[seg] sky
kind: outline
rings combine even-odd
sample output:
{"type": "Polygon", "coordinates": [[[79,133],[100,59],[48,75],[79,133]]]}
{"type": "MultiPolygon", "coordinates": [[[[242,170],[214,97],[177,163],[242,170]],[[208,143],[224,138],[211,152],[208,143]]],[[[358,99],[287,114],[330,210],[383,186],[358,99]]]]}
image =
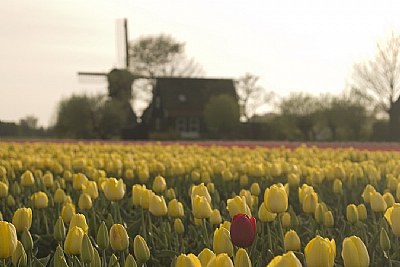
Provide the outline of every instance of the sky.
{"type": "Polygon", "coordinates": [[[291,92],[305,92],[317,95],[323,93],[339,94],[348,88],[353,63],[373,57],[377,42],[384,40],[392,31],[400,33],[400,1],[357,1],[290,1],[248,0],[244,1],[226,0],[168,0],[117,0],[113,1],[99,0],[1,0],[0,16],[0,121],[16,121],[29,115],[35,115],[39,120],[39,125],[46,127],[54,123],[59,101],[74,94],[94,94],[107,92],[107,84],[98,80],[78,79],[77,71],[99,71],[106,72],[121,65],[116,46],[116,19],[128,18],[130,41],[149,35],[168,34],[180,42],[184,42],[186,55],[202,66],[207,77],[238,78],[248,72],[260,77],[259,85],[281,97],[287,96],[291,92]]]}

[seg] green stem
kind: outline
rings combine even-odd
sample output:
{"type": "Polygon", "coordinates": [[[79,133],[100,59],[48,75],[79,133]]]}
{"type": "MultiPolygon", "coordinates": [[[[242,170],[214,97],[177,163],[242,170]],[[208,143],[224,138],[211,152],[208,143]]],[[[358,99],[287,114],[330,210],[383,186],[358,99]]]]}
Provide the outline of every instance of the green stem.
{"type": "Polygon", "coordinates": [[[148,240],[147,235],[146,225],[144,215],[144,210],[145,209],[141,208],[141,216],[142,226],[143,236],[145,240],[148,240]]]}
{"type": "Polygon", "coordinates": [[[267,228],[268,242],[268,246],[271,251],[273,251],[272,242],[271,231],[270,226],[270,222],[267,222],[267,228]]]}
{"type": "Polygon", "coordinates": [[[45,213],[45,210],[43,209],[41,209],[42,214],[45,226],[46,233],[48,236],[50,232],[48,222],[47,217],[45,213]]]}
{"type": "Polygon", "coordinates": [[[206,219],[202,219],[202,223],[205,239],[205,241],[204,239],[206,247],[211,247],[211,244],[210,237],[209,237],[206,225],[206,219]]]}
{"type": "Polygon", "coordinates": [[[283,231],[282,222],[280,214],[278,214],[278,219],[279,229],[281,242],[283,251],[284,251],[284,235],[283,231]]]}
{"type": "Polygon", "coordinates": [[[101,265],[105,267],[107,266],[106,252],[105,248],[103,251],[102,249],[102,264],[101,265]]]}

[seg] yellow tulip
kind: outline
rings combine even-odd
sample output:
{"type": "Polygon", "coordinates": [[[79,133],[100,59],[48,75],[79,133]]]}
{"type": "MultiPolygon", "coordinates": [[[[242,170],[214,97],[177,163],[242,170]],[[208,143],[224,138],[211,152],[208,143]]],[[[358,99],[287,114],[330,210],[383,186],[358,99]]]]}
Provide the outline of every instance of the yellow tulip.
{"type": "Polygon", "coordinates": [[[153,182],[153,184],[152,188],[154,192],[159,193],[163,192],[166,188],[166,182],[164,177],[160,176],[156,176],[153,182]]]}
{"type": "Polygon", "coordinates": [[[241,248],[240,247],[235,256],[234,262],[234,266],[246,267],[250,267],[252,266],[251,261],[245,249],[241,248]]]}
{"type": "Polygon", "coordinates": [[[75,206],[71,203],[66,203],[63,207],[61,211],[61,215],[64,222],[68,224],[71,221],[72,217],[76,212],[75,206]]]}
{"type": "Polygon", "coordinates": [[[8,196],[8,190],[9,188],[7,184],[3,182],[0,181],[0,198],[4,198],[8,196]]]}
{"type": "Polygon", "coordinates": [[[129,238],[126,230],[124,226],[120,224],[113,224],[110,230],[109,238],[111,247],[114,251],[124,251],[128,248],[129,242],[129,238]]]}
{"type": "Polygon", "coordinates": [[[311,213],[311,214],[315,213],[316,208],[318,203],[318,196],[316,192],[311,192],[304,197],[302,207],[304,212],[307,213],[311,213]]]}
{"type": "Polygon", "coordinates": [[[274,221],[277,215],[276,213],[272,213],[267,210],[265,206],[264,201],[260,206],[258,212],[258,217],[260,221],[265,222],[270,222],[274,221]]]}
{"type": "Polygon", "coordinates": [[[147,189],[146,188],[145,185],[142,185],[136,184],[132,186],[132,204],[135,206],[140,206],[140,203],[143,190],[147,189]]]}
{"type": "Polygon", "coordinates": [[[359,220],[358,210],[356,205],[354,204],[349,204],[346,208],[346,217],[349,222],[354,224],[355,223],[359,220]]]}
{"type": "Polygon", "coordinates": [[[290,173],[288,176],[288,182],[290,186],[295,187],[299,185],[300,183],[300,178],[298,174],[294,173],[290,173]]]}
{"type": "Polygon", "coordinates": [[[290,227],[291,225],[291,216],[289,212],[284,212],[281,216],[282,226],[285,227],[290,227]]]}
{"type": "Polygon", "coordinates": [[[215,258],[215,253],[209,249],[208,248],[204,248],[198,255],[198,259],[200,260],[201,264],[202,267],[207,266],[207,265],[211,260],[214,256],[215,258]]]}
{"type": "Polygon", "coordinates": [[[70,255],[79,255],[81,250],[82,243],[83,237],[85,233],[84,232],[80,227],[76,226],[74,226],[69,230],[64,243],[64,252],[70,255]]]}
{"type": "Polygon", "coordinates": [[[387,205],[382,195],[378,192],[374,192],[370,194],[370,199],[371,209],[375,212],[385,212],[387,208],[387,205]]]}
{"type": "Polygon", "coordinates": [[[365,205],[362,203],[357,206],[357,207],[359,218],[359,220],[363,220],[367,219],[367,211],[365,205]]]}
{"type": "Polygon", "coordinates": [[[341,180],[337,179],[335,179],[333,185],[333,192],[338,195],[344,194],[343,193],[342,183],[341,180]]]}
{"type": "Polygon", "coordinates": [[[369,255],[366,247],[362,240],[358,237],[356,236],[352,236],[344,239],[342,249],[342,257],[344,261],[344,266],[347,267],[368,267],[370,262],[369,255]]]}
{"type": "Polygon", "coordinates": [[[193,262],[195,267],[202,267],[201,263],[197,256],[191,253],[187,255],[192,261],[193,262]]]}
{"type": "Polygon", "coordinates": [[[150,252],[146,242],[140,235],[137,235],[134,240],[134,254],[137,260],[140,264],[142,264],[148,261],[150,257],[150,252]]]}
{"type": "Polygon", "coordinates": [[[220,223],[220,227],[222,227],[228,230],[229,232],[230,230],[231,222],[229,221],[224,221],[221,225],[220,223]]]}
{"type": "Polygon", "coordinates": [[[312,193],[314,192],[314,188],[313,187],[306,184],[303,184],[301,188],[299,188],[299,198],[300,204],[303,204],[304,199],[307,195],[312,193]]]}
{"type": "Polygon", "coordinates": [[[372,185],[368,184],[364,189],[363,194],[362,192],[362,197],[365,203],[370,203],[370,197],[371,193],[377,192],[376,191],[376,190],[372,185]]]}
{"type": "Polygon", "coordinates": [[[81,214],[77,213],[79,214],[73,214],[70,222],[69,229],[70,231],[73,227],[77,226],[81,228],[87,235],[88,231],[88,226],[87,224],[85,215],[81,214]]]}
{"type": "Polygon", "coordinates": [[[65,202],[66,195],[65,194],[64,190],[60,188],[59,188],[55,191],[54,196],[54,202],[60,204],[65,202]]]}
{"type": "Polygon", "coordinates": [[[205,197],[205,198],[210,205],[211,203],[211,197],[209,193],[208,188],[203,184],[205,183],[202,183],[196,186],[193,186],[191,189],[191,198],[193,199],[196,195],[205,197]]]}
{"type": "Polygon", "coordinates": [[[182,203],[175,199],[172,199],[168,204],[168,215],[175,218],[179,217],[183,217],[184,216],[184,212],[183,205],[182,203]]]}
{"type": "Polygon", "coordinates": [[[15,212],[12,219],[12,222],[18,232],[22,232],[26,227],[28,231],[31,227],[32,221],[32,212],[31,208],[20,208],[15,211],[15,212]]]}
{"type": "Polygon", "coordinates": [[[207,197],[196,195],[192,198],[192,212],[195,218],[200,219],[210,218],[212,211],[209,203],[206,198],[207,197]]]}
{"type": "Polygon", "coordinates": [[[236,196],[232,199],[228,199],[227,202],[227,209],[229,213],[231,218],[233,218],[236,214],[240,214],[240,213],[244,214],[251,215],[251,212],[249,206],[247,205],[246,198],[243,196],[236,196]]]}
{"type": "Polygon", "coordinates": [[[178,256],[175,263],[175,267],[196,267],[195,263],[194,262],[188,255],[182,254],[178,256]]]}
{"type": "Polygon", "coordinates": [[[143,189],[142,193],[141,191],[140,206],[144,209],[149,209],[150,199],[154,193],[152,190],[148,189],[143,189]]]}
{"type": "Polygon", "coordinates": [[[288,196],[284,187],[282,184],[275,184],[268,188],[266,189],[264,195],[264,200],[265,206],[267,210],[273,213],[281,213],[286,211],[288,207],[288,196]]]}
{"type": "Polygon", "coordinates": [[[387,210],[384,215],[385,218],[388,222],[391,227],[392,231],[396,237],[400,237],[400,205],[399,203],[395,203],[392,208],[387,209],[387,210]]]}
{"type": "Polygon", "coordinates": [[[234,267],[233,263],[229,256],[225,253],[222,253],[212,258],[206,266],[207,267],[234,267]]]}
{"type": "Polygon", "coordinates": [[[54,185],[54,181],[53,174],[50,172],[46,172],[42,178],[43,182],[43,184],[47,187],[52,187],[54,185]]]}
{"type": "Polygon", "coordinates": [[[220,214],[220,211],[218,209],[214,209],[211,214],[210,219],[210,223],[214,225],[218,225],[221,224],[222,220],[222,218],[220,214]]]}
{"type": "Polygon", "coordinates": [[[306,246],[304,251],[306,259],[307,267],[319,267],[324,266],[329,267],[333,267],[336,254],[336,245],[334,239],[330,240],[327,238],[323,238],[319,235],[311,240],[306,246]]]}
{"type": "Polygon", "coordinates": [[[251,194],[255,196],[258,196],[260,193],[261,192],[260,187],[258,183],[253,183],[250,188],[251,194]]]}
{"type": "Polygon", "coordinates": [[[329,227],[333,227],[334,225],[334,219],[333,215],[331,211],[326,211],[324,214],[324,226],[329,227]]]}
{"type": "Polygon", "coordinates": [[[213,251],[217,254],[226,253],[230,256],[234,255],[233,254],[233,246],[230,237],[230,232],[226,229],[223,227],[219,227],[221,228],[217,228],[214,232],[213,247],[213,251]]]}
{"type": "Polygon", "coordinates": [[[21,185],[25,187],[30,187],[34,185],[35,181],[34,177],[31,171],[28,170],[24,172],[21,177],[21,185]]]}
{"type": "Polygon", "coordinates": [[[168,210],[163,196],[160,197],[160,196],[154,194],[154,195],[151,196],[149,203],[149,212],[155,216],[164,216],[167,214],[168,210]]]}
{"type": "Polygon", "coordinates": [[[5,259],[11,256],[14,252],[16,248],[17,244],[17,237],[16,230],[13,224],[9,223],[5,221],[0,221],[0,235],[1,239],[0,252],[0,259],[5,259]]]}
{"type": "Polygon", "coordinates": [[[41,209],[42,208],[46,208],[48,205],[48,197],[46,193],[41,191],[34,193],[31,197],[31,199],[35,208],[41,209]]]}
{"type": "Polygon", "coordinates": [[[175,232],[179,234],[183,234],[185,229],[181,219],[180,218],[176,218],[174,221],[174,228],[175,232]]]}
{"type": "Polygon", "coordinates": [[[284,243],[285,251],[296,251],[300,250],[301,245],[299,236],[297,235],[296,231],[292,230],[290,230],[285,234],[284,239],[284,243]]]}
{"type": "Polygon", "coordinates": [[[76,173],[75,175],[74,173],[72,177],[73,181],[73,189],[76,190],[82,190],[82,185],[84,185],[88,180],[88,178],[82,173],[76,173]]]}
{"type": "Polygon", "coordinates": [[[116,180],[118,179],[112,178],[108,178],[102,185],[103,190],[105,195],[108,200],[113,201],[118,201],[120,200],[124,197],[125,193],[125,184],[124,184],[122,179],[116,180]]]}
{"type": "Polygon", "coordinates": [[[91,198],[92,200],[97,199],[99,195],[98,190],[97,183],[94,181],[88,181],[82,185],[82,192],[88,194],[91,198]]]}
{"type": "Polygon", "coordinates": [[[81,210],[88,210],[92,208],[92,200],[89,194],[85,193],[81,193],[81,194],[78,201],[78,205],[81,210]]]}
{"type": "MultiPolygon", "coordinates": [[[[289,251],[288,253],[274,257],[272,260],[266,267],[302,267],[302,264],[292,251],[289,251]]],[[[321,265],[324,266],[326,265],[321,265]]]]}

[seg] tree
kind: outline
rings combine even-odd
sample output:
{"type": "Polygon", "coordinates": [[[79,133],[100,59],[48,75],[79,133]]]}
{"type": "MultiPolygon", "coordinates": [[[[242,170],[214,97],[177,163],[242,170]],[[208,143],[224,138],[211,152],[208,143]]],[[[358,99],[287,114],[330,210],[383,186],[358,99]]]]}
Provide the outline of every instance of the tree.
{"type": "MultiPolygon", "coordinates": [[[[177,41],[170,36],[161,34],[157,36],[150,36],[142,37],[135,41],[130,42],[129,48],[130,60],[130,71],[137,75],[141,75],[152,78],[159,76],[200,77],[204,75],[204,72],[199,64],[192,59],[187,58],[184,50],[185,44],[177,41]]],[[[142,106],[146,107],[149,102],[150,102],[152,89],[155,81],[147,79],[140,79],[133,84],[133,93],[135,104],[135,110],[142,106]]]]}
{"type": "MultiPolygon", "coordinates": [[[[286,123],[287,127],[293,127],[301,133],[303,140],[311,140],[315,139],[315,133],[313,129],[316,123],[316,112],[318,109],[318,102],[316,98],[310,95],[301,93],[292,93],[286,98],[282,99],[279,105],[280,113],[286,123]]],[[[295,134],[291,138],[296,138],[295,134]]]]}
{"type": "Polygon", "coordinates": [[[365,62],[355,64],[353,74],[353,86],[366,97],[372,99],[378,108],[386,113],[389,118],[389,127],[391,134],[393,140],[400,140],[400,56],[400,35],[392,33],[385,43],[377,43],[377,52],[373,58],[365,62]]]}
{"type": "Polygon", "coordinates": [[[242,120],[248,121],[254,114],[257,108],[269,101],[273,97],[272,93],[267,93],[263,90],[265,89],[257,84],[259,77],[249,73],[246,74],[235,81],[236,88],[239,99],[240,111],[242,120]]]}
{"type": "Polygon", "coordinates": [[[204,117],[206,125],[209,131],[213,134],[218,138],[225,138],[232,134],[233,132],[239,124],[239,116],[240,118],[239,106],[236,100],[232,97],[228,95],[220,94],[222,95],[215,96],[211,98],[206,105],[204,111],[204,117]]]}

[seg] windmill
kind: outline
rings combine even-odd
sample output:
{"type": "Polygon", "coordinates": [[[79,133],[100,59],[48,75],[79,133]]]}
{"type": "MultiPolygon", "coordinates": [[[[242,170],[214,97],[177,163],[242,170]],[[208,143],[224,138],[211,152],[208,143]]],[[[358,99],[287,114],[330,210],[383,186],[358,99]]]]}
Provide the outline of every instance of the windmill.
{"type": "Polygon", "coordinates": [[[137,123],[137,118],[131,105],[132,93],[132,84],[137,79],[149,79],[150,77],[135,74],[129,71],[129,57],[128,34],[128,25],[126,17],[123,21],[123,32],[122,37],[123,41],[123,49],[117,48],[118,49],[117,53],[120,54],[122,52],[124,56],[124,64],[123,68],[115,68],[108,72],[88,72],[82,71],[77,73],[79,77],[103,77],[107,79],[108,83],[108,95],[111,99],[111,101],[116,101],[122,108],[126,121],[121,133],[122,137],[129,138],[137,123]]]}

